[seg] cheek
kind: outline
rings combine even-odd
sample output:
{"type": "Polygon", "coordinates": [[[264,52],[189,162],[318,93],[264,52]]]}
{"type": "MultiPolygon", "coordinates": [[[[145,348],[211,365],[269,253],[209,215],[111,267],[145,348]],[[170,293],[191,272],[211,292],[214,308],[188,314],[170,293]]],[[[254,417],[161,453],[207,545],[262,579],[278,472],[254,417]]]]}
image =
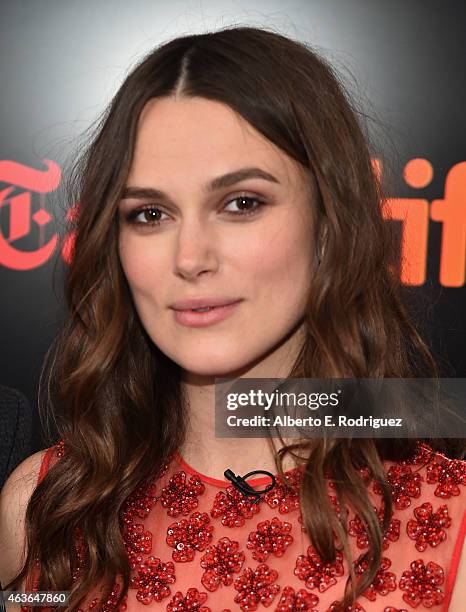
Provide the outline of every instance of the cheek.
{"type": "Polygon", "coordinates": [[[119,256],[122,268],[127,280],[133,295],[153,295],[153,291],[158,284],[158,280],[164,268],[164,264],[159,256],[142,241],[134,240],[129,237],[121,236],[119,242],[119,256]]]}
{"type": "Polygon", "coordinates": [[[263,234],[260,240],[255,241],[242,261],[244,270],[246,270],[252,281],[272,300],[271,307],[275,303],[279,306],[285,303],[301,301],[305,298],[311,273],[310,241],[311,241],[310,231],[304,222],[293,221],[283,225],[280,229],[263,234]]]}

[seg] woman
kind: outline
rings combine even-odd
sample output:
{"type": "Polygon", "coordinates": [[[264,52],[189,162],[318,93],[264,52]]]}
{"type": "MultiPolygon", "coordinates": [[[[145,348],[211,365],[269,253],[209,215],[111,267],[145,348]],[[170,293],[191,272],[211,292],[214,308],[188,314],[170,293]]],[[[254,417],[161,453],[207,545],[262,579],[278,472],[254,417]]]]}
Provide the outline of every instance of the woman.
{"type": "MultiPolygon", "coordinates": [[[[16,577],[14,588],[33,577],[35,590],[71,590],[68,609],[254,610],[263,605],[279,610],[398,610],[420,606],[459,610],[458,566],[464,527],[464,461],[453,461],[414,440],[312,439],[293,445],[264,439],[214,437],[215,377],[389,378],[438,375],[433,360],[401,304],[390,233],[381,213],[382,197],[360,125],[331,69],[307,47],[270,31],[242,27],[172,40],[150,53],[130,75],[114,98],[74,176],[69,201],[79,201],[73,254],[66,281],[69,317],[53,352],[49,401],[61,440],[23,463],[2,496],[3,537],[11,560],[19,545],[8,511],[14,500],[30,500],[22,521],[28,550],[23,564],[2,568],[2,584],[16,577]],[[238,475],[259,468],[276,474],[277,485],[254,504],[223,477],[227,467],[238,475]],[[194,313],[191,309],[216,306],[213,311],[194,313]],[[16,485],[26,473],[30,484],[16,485]]],[[[260,489],[269,480],[259,478],[247,482],[260,489]]]]}

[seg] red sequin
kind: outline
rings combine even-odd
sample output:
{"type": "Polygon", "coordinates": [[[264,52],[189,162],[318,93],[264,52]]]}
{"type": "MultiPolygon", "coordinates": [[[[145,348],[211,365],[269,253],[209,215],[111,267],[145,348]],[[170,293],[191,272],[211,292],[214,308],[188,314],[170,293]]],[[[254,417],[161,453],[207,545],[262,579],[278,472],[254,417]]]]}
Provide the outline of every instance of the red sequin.
{"type": "MultiPolygon", "coordinates": [[[[372,478],[372,473],[369,467],[365,466],[356,469],[363,482],[367,485],[371,482],[372,478]]],[[[324,475],[328,481],[327,483],[328,487],[335,491],[336,485],[332,478],[330,471],[324,475]]]]}
{"type": "Polygon", "coordinates": [[[186,595],[183,595],[181,591],[177,591],[166,607],[167,612],[210,612],[210,608],[204,605],[208,595],[204,592],[200,592],[195,588],[189,588],[186,595]]]}
{"type": "MultiPolygon", "coordinates": [[[[387,478],[391,488],[394,506],[398,509],[404,509],[410,506],[411,502],[411,498],[419,498],[421,493],[421,482],[424,480],[420,473],[412,471],[411,467],[404,465],[394,465],[389,468],[387,478]]],[[[381,495],[383,490],[377,481],[373,487],[374,492],[381,495]]]]}
{"type": "Polygon", "coordinates": [[[87,553],[88,553],[87,549],[84,543],[83,533],[82,528],[76,526],[75,531],[75,542],[76,564],[72,576],[72,580],[76,581],[82,573],[84,568],[88,561],[87,553]]]}
{"type": "Polygon", "coordinates": [[[249,519],[260,511],[260,502],[254,504],[243,496],[243,494],[231,486],[228,486],[225,491],[218,492],[214,500],[212,508],[210,513],[212,518],[217,518],[221,517],[221,524],[227,527],[240,527],[245,524],[245,519],[249,519]]]}
{"type": "MultiPolygon", "coordinates": [[[[361,594],[372,602],[376,599],[378,594],[384,596],[390,592],[396,590],[396,575],[392,572],[387,571],[391,565],[391,560],[386,557],[381,557],[380,568],[377,572],[368,588],[361,594]]],[[[368,563],[365,559],[355,564],[355,574],[360,575],[367,570],[368,563]]]]}
{"type": "Polygon", "coordinates": [[[435,454],[434,450],[424,442],[418,442],[417,445],[414,456],[410,459],[399,461],[399,465],[425,465],[431,461],[435,454]]]}
{"type": "Polygon", "coordinates": [[[307,550],[307,555],[299,555],[296,562],[294,573],[300,579],[304,581],[307,588],[311,589],[318,588],[320,592],[324,592],[328,588],[337,583],[336,576],[341,576],[344,574],[343,563],[343,556],[340,551],[336,551],[336,560],[332,563],[324,563],[311,544],[307,550]]]}
{"type": "Polygon", "coordinates": [[[276,477],[276,484],[269,492],[265,494],[264,498],[267,504],[273,509],[277,509],[281,513],[286,513],[299,508],[300,504],[299,499],[299,488],[301,483],[302,477],[301,469],[297,467],[285,473],[285,481],[279,476],[276,477]]]}
{"type": "Polygon", "coordinates": [[[130,563],[131,568],[134,569],[142,560],[141,554],[150,554],[152,551],[152,533],[144,528],[143,524],[135,524],[129,519],[126,523],[123,535],[124,542],[130,563]]]}
{"type": "Polygon", "coordinates": [[[127,609],[127,596],[124,596],[121,604],[116,608],[116,604],[121,587],[119,583],[114,583],[110,596],[107,599],[99,608],[99,612],[116,612],[114,610],[123,611],[127,609]]]}
{"type": "Polygon", "coordinates": [[[348,515],[349,512],[347,507],[345,505],[343,508],[343,512],[337,497],[332,495],[328,495],[328,498],[337,516],[340,521],[342,521],[345,519],[343,517],[348,515]]]}
{"type": "Polygon", "coordinates": [[[258,523],[257,529],[249,534],[247,544],[247,548],[252,550],[252,557],[259,562],[264,562],[271,553],[280,558],[285,552],[287,547],[293,542],[293,538],[290,533],[292,528],[292,523],[280,521],[277,517],[273,517],[271,521],[268,520],[258,523]]]}
{"type": "Polygon", "coordinates": [[[466,485],[466,461],[455,460],[451,460],[445,457],[433,463],[427,467],[427,474],[426,479],[429,484],[437,484],[434,494],[438,497],[446,499],[460,494],[459,485],[466,485]]]}
{"type": "Polygon", "coordinates": [[[149,514],[157,500],[156,490],[156,486],[154,482],[146,483],[148,482],[144,482],[139,485],[125,502],[122,513],[124,518],[130,517],[132,518],[136,516],[144,520],[149,514]]]}
{"type": "Polygon", "coordinates": [[[65,447],[64,440],[62,439],[60,440],[59,440],[55,446],[55,456],[58,458],[60,458],[64,456],[65,452],[65,447]]]}
{"type": "Polygon", "coordinates": [[[365,466],[365,467],[360,468],[359,467],[358,472],[361,478],[366,485],[368,485],[372,479],[372,473],[369,467],[365,466]]]}
{"type": "Polygon", "coordinates": [[[416,541],[415,546],[419,552],[423,552],[428,546],[435,547],[445,540],[447,536],[445,530],[451,526],[451,519],[448,514],[448,510],[446,505],[440,506],[434,514],[433,508],[431,503],[427,502],[413,509],[416,520],[412,519],[408,521],[406,530],[409,537],[416,541]]]}
{"type": "MultiPolygon", "coordinates": [[[[350,519],[348,530],[349,535],[356,537],[356,543],[359,549],[363,549],[369,547],[369,539],[365,524],[359,515],[355,513],[354,518],[350,519]]],[[[382,548],[385,550],[389,547],[389,543],[399,540],[401,523],[400,519],[392,518],[389,523],[387,531],[383,536],[382,548]]],[[[378,519],[380,525],[382,528],[384,509],[383,511],[383,505],[379,508],[373,507],[378,519]]]]}
{"type": "Polygon", "coordinates": [[[414,560],[410,565],[410,570],[404,571],[398,585],[401,590],[406,591],[403,595],[403,600],[411,606],[416,607],[421,603],[428,608],[442,603],[445,595],[439,586],[444,582],[444,573],[442,568],[437,564],[433,562],[424,563],[422,559],[414,560]]]}
{"type": "Polygon", "coordinates": [[[142,554],[150,554],[152,551],[152,533],[144,528],[143,524],[139,523],[135,523],[134,518],[138,517],[142,519],[146,518],[149,514],[157,500],[156,489],[156,485],[153,483],[139,485],[126,501],[124,505],[121,513],[123,524],[123,538],[126,550],[128,555],[130,566],[133,569],[142,562],[142,554]]]}
{"type": "Polygon", "coordinates": [[[166,540],[167,544],[175,549],[172,554],[173,561],[182,562],[192,561],[195,555],[195,551],[203,551],[211,541],[213,536],[213,526],[209,524],[210,519],[207,513],[194,512],[188,519],[183,519],[170,525],[167,530],[167,535],[166,540]]]}
{"type": "Polygon", "coordinates": [[[293,611],[312,612],[318,612],[315,608],[319,601],[319,598],[314,594],[310,593],[304,589],[300,589],[296,592],[291,586],[285,586],[282,591],[280,599],[276,608],[275,607],[275,612],[289,612],[293,611]]]}
{"type": "Polygon", "coordinates": [[[239,543],[235,541],[231,541],[228,537],[220,538],[218,544],[207,547],[205,553],[201,558],[200,564],[205,571],[202,577],[201,581],[204,587],[210,591],[214,591],[221,585],[228,586],[232,584],[233,580],[233,573],[239,573],[245,560],[245,554],[239,548],[239,543]]]}
{"type": "Polygon", "coordinates": [[[259,564],[255,570],[249,567],[245,568],[240,575],[235,580],[234,587],[238,592],[234,599],[235,603],[239,603],[241,610],[256,610],[260,603],[267,607],[272,603],[280,589],[280,585],[274,584],[278,576],[277,570],[271,569],[267,564],[259,564]]]}
{"type": "Polygon", "coordinates": [[[170,478],[167,485],[162,490],[160,500],[163,507],[168,508],[167,514],[172,517],[176,517],[181,514],[185,516],[198,507],[198,496],[205,492],[205,486],[198,476],[191,476],[188,481],[185,471],[179,471],[170,478]]]}
{"type": "Polygon", "coordinates": [[[138,566],[137,571],[137,576],[132,577],[130,581],[130,588],[137,589],[136,597],[138,601],[144,604],[150,604],[152,600],[159,602],[166,597],[170,596],[171,592],[169,585],[175,581],[175,571],[173,562],[163,562],[158,558],[151,556],[138,566]]]}

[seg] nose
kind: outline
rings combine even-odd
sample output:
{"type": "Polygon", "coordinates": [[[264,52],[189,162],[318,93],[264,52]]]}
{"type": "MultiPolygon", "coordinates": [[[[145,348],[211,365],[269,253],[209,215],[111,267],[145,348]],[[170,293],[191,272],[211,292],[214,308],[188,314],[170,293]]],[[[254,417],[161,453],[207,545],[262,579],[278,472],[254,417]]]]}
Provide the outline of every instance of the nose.
{"type": "Polygon", "coordinates": [[[186,279],[193,279],[206,272],[214,272],[218,267],[218,256],[215,237],[212,228],[209,229],[207,225],[194,220],[182,223],[176,238],[174,265],[174,270],[175,274],[186,279]]]}

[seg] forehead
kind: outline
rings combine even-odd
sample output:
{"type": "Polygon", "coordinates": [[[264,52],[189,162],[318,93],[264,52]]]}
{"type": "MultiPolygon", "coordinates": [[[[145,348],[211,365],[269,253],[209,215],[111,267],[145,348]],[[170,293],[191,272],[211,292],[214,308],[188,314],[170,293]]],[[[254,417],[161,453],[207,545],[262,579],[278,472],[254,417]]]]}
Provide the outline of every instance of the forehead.
{"type": "Polygon", "coordinates": [[[174,174],[178,177],[197,177],[203,182],[210,176],[214,177],[238,168],[249,166],[258,166],[276,176],[282,184],[294,182],[299,171],[298,164],[267,139],[237,113],[223,103],[202,98],[180,98],[166,97],[151,100],[146,104],[139,118],[133,159],[128,183],[146,181],[156,178],[164,179],[174,174]]]}

